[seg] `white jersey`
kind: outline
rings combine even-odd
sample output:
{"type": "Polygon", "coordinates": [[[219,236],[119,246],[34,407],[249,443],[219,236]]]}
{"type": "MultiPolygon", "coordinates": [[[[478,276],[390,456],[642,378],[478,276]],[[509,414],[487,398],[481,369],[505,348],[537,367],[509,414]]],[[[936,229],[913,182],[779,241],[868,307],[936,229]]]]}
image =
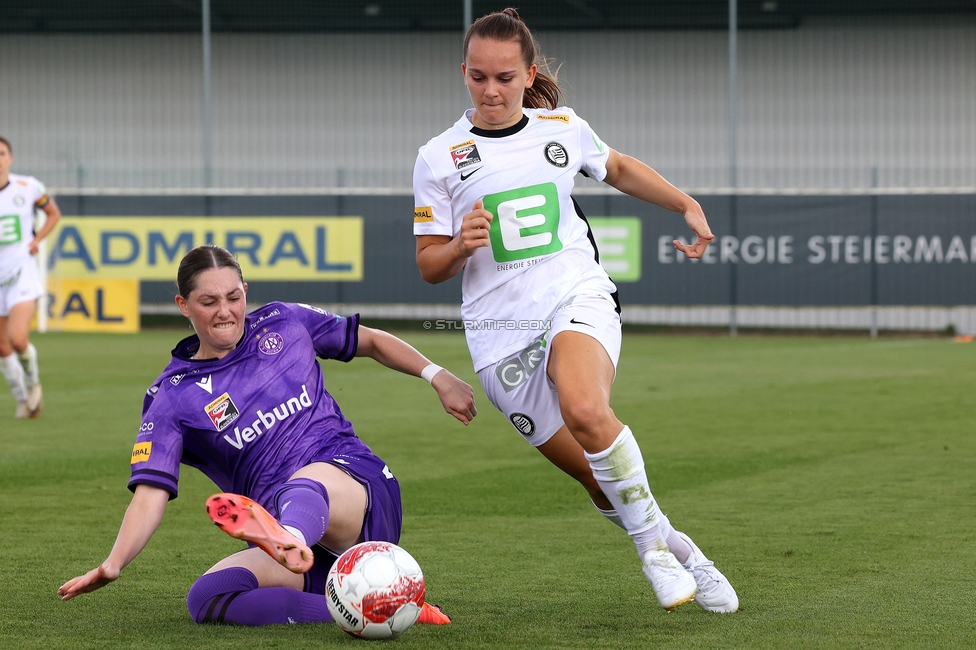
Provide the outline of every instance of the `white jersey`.
{"type": "Polygon", "coordinates": [[[566,106],[554,110],[524,109],[522,121],[511,127],[495,131],[475,128],[470,120],[475,110],[470,108],[454,126],[421,147],[414,173],[415,210],[414,235],[458,235],[464,214],[469,213],[479,199],[494,216],[489,231],[491,246],[478,249],[465,265],[462,283],[462,311],[468,344],[476,372],[522,349],[548,327],[544,325],[563,301],[583,285],[613,294],[617,290],[597,261],[598,255],[587,224],[571,196],[576,174],[581,171],[599,181],[605,177],[609,150],[585,122],[566,106]]]}
{"type": "Polygon", "coordinates": [[[34,177],[9,174],[9,183],[0,190],[0,284],[16,276],[26,262],[34,263],[29,250],[29,246],[34,237],[34,223],[35,209],[44,207],[49,201],[45,186],[34,177]]]}

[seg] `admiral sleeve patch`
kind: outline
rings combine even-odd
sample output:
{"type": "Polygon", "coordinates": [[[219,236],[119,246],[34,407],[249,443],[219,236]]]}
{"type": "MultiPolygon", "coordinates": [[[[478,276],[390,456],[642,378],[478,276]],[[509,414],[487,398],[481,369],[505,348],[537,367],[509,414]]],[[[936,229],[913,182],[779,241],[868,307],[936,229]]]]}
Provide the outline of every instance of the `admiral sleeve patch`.
{"type": "Polygon", "coordinates": [[[426,223],[435,221],[432,209],[432,206],[424,206],[422,207],[415,207],[414,223],[426,223]]]}
{"type": "Polygon", "coordinates": [[[136,464],[140,462],[144,462],[149,460],[151,454],[152,442],[148,440],[148,442],[135,443],[132,453],[130,464],[136,464]]]}

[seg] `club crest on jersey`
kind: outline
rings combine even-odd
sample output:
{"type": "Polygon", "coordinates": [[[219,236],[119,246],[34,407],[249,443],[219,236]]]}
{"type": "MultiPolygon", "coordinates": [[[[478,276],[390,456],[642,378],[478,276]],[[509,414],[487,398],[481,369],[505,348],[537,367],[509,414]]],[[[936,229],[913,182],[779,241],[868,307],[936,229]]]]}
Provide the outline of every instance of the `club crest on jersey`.
{"type": "Polygon", "coordinates": [[[273,332],[265,333],[260,339],[258,343],[258,348],[261,353],[268,355],[278,355],[283,349],[284,341],[280,334],[273,332]]]}
{"type": "Polygon", "coordinates": [[[228,427],[232,422],[238,418],[240,414],[239,410],[234,403],[228,393],[225,392],[205,407],[205,411],[210,418],[217,431],[222,431],[228,427]]]}
{"type": "Polygon", "coordinates": [[[181,381],[185,376],[186,373],[181,373],[183,374],[178,374],[171,377],[170,382],[173,386],[178,386],[181,381]]]}
{"type": "Polygon", "coordinates": [[[18,207],[20,207],[24,205],[26,201],[25,197],[21,195],[16,195],[13,200],[14,205],[18,207]]]}
{"type": "Polygon", "coordinates": [[[449,149],[456,169],[460,170],[482,162],[481,158],[474,140],[470,140],[453,146],[449,149]]]}
{"type": "Polygon", "coordinates": [[[547,161],[551,164],[557,167],[562,168],[566,167],[569,161],[568,154],[564,146],[557,142],[550,142],[545,147],[545,156],[547,161]]]}

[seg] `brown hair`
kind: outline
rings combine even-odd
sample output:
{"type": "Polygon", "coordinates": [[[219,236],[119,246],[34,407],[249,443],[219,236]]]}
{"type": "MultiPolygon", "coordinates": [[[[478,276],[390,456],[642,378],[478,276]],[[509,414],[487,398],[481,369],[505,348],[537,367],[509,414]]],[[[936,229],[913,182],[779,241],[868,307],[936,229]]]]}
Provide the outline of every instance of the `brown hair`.
{"type": "Polygon", "coordinates": [[[197,275],[207,270],[226,267],[234,267],[243,284],[242,272],[239,263],[229,251],[219,246],[208,244],[193,248],[183,257],[178,268],[177,281],[177,287],[180,294],[185,300],[195,288],[197,275]]]}
{"type": "Polygon", "coordinates": [[[527,67],[537,64],[537,73],[533,85],[524,91],[522,104],[524,108],[543,108],[554,109],[558,107],[560,99],[565,97],[557,81],[557,73],[550,70],[548,60],[537,55],[537,44],[530,30],[513,8],[507,8],[502,11],[486,15],[474,22],[465,35],[463,46],[463,54],[466,62],[470,40],[475,37],[504,42],[514,40],[519,42],[523,60],[527,67]]]}
{"type": "Polygon", "coordinates": [[[6,145],[10,154],[12,155],[12,147],[8,139],[2,136],[0,136],[0,143],[2,143],[6,145]]]}

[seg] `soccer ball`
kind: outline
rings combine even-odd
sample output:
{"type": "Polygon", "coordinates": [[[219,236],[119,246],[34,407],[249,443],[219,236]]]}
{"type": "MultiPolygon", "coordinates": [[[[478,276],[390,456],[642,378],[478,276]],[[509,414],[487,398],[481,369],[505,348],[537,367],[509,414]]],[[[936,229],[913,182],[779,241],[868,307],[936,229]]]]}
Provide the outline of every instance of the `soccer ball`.
{"type": "Polygon", "coordinates": [[[425,582],[420,566],[408,552],[395,544],[379,541],[369,541],[353,546],[341,555],[330,570],[326,583],[326,597],[328,609],[336,623],[346,632],[354,636],[370,639],[389,639],[397,636],[413,625],[419,616],[425,599],[425,582]]]}

